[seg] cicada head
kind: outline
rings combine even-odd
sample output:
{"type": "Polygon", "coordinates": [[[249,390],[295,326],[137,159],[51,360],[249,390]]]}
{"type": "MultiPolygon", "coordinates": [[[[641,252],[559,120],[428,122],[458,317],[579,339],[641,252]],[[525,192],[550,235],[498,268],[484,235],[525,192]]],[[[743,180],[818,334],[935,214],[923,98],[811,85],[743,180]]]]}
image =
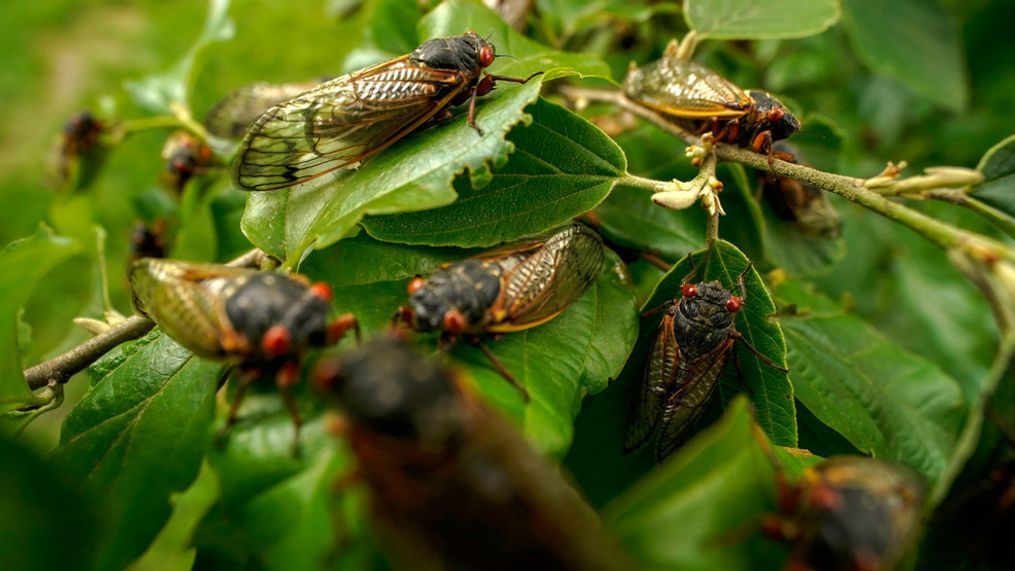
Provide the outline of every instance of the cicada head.
{"type": "Polygon", "coordinates": [[[335,398],[349,417],[371,431],[390,436],[427,439],[445,432],[446,421],[453,420],[454,401],[457,397],[455,385],[445,370],[421,356],[403,339],[391,335],[373,340],[347,353],[340,359],[329,358],[318,363],[313,374],[318,389],[335,398]]]}
{"type": "Polygon", "coordinates": [[[801,129],[800,121],[779,101],[765,92],[753,90],[748,93],[756,104],[756,111],[758,124],[757,131],[769,130],[774,141],[786,139],[801,129]]]}
{"type": "Polygon", "coordinates": [[[793,556],[813,569],[835,569],[858,570],[894,568],[915,539],[923,495],[923,484],[917,475],[904,467],[868,458],[866,457],[833,457],[818,465],[800,487],[796,528],[800,530],[793,556]]]}
{"type": "Polygon", "coordinates": [[[495,47],[477,34],[471,30],[462,35],[445,38],[436,38],[426,41],[409,54],[409,59],[412,63],[438,69],[462,71],[478,75],[480,70],[489,66],[493,63],[496,54],[495,47]]]}
{"type": "Polygon", "coordinates": [[[735,315],[742,307],[744,301],[741,297],[733,295],[717,281],[712,281],[695,284],[686,284],[682,287],[680,300],[670,310],[674,316],[674,333],[684,355],[692,358],[698,355],[708,353],[729,337],[731,331],[734,327],[735,315]]]}
{"type": "Polygon", "coordinates": [[[424,332],[441,330],[454,334],[470,331],[481,323],[487,311],[496,301],[501,289],[499,268],[494,264],[475,259],[468,259],[436,272],[423,282],[414,280],[410,284],[409,308],[412,315],[412,325],[414,329],[424,332]]]}

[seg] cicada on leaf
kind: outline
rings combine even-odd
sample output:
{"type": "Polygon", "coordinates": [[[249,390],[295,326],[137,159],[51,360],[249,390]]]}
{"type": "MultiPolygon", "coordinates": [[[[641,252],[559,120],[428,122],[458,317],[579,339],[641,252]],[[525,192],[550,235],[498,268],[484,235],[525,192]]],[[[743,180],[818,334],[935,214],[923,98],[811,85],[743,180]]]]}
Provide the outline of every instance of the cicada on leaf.
{"type": "Polygon", "coordinates": [[[241,138],[255,121],[268,109],[304,93],[321,84],[320,80],[296,83],[276,84],[260,82],[240,87],[225,95],[205,116],[204,124],[209,133],[220,138],[231,139],[241,138]]]}
{"type": "Polygon", "coordinates": [[[519,430],[473,395],[465,381],[415,352],[406,340],[391,336],[373,340],[338,358],[327,357],[319,362],[312,377],[319,388],[340,405],[344,420],[338,425],[356,460],[354,481],[367,487],[369,510],[382,547],[400,570],[491,570],[550,569],[562,571],[615,571],[631,569],[601,528],[594,513],[561,477],[560,472],[527,444],[519,430]]]}
{"type": "Polygon", "coordinates": [[[133,263],[130,273],[135,308],[162,328],[163,332],[200,357],[226,361],[237,366],[239,384],[224,428],[233,424],[245,391],[256,380],[272,374],[298,431],[301,421],[290,389],[299,381],[301,360],[307,351],[337,342],[349,329],[358,329],[357,321],[350,313],[329,322],[331,291],[325,283],[310,284],[303,280],[273,273],[219,265],[145,258],[133,263]]]}
{"type": "Polygon", "coordinates": [[[453,264],[434,273],[428,278],[417,277],[409,283],[409,305],[398,310],[400,317],[413,329],[423,332],[440,331],[442,347],[447,348],[461,336],[481,349],[501,375],[520,390],[527,400],[527,392],[482,342],[482,335],[497,335],[532,328],[551,320],[580,298],[601,272],[605,257],[602,239],[584,224],[575,223],[545,235],[499,248],[453,264]]]}
{"type": "Polygon", "coordinates": [[[924,485],[919,475],[904,466],[860,456],[841,456],[830,458],[809,469],[799,483],[788,483],[781,471],[777,470],[778,484],[779,515],[766,517],[762,527],[769,537],[791,542],[792,551],[788,568],[803,571],[889,571],[896,568],[917,539],[924,494],[924,485]]]}
{"type": "Polygon", "coordinates": [[[475,99],[490,92],[498,81],[523,83],[529,80],[483,74],[496,58],[494,46],[470,30],[463,35],[428,40],[409,54],[334,79],[267,109],[250,127],[239,147],[233,169],[235,184],[245,191],[277,190],[304,183],[336,170],[355,166],[430,122],[446,118],[451,106],[469,102],[468,124],[483,134],[475,122],[475,99]]]}
{"type": "MultiPolygon", "coordinates": [[[[823,239],[836,239],[842,234],[842,218],[827,199],[821,190],[796,180],[778,176],[772,173],[765,171],[758,174],[761,181],[762,196],[780,218],[792,223],[805,235],[823,239]]],[[[775,152],[782,159],[790,162],[804,164],[796,150],[784,143],[775,145],[775,152]]]]}
{"type": "Polygon", "coordinates": [[[623,91],[627,98],[664,116],[686,131],[696,134],[712,133],[715,141],[727,143],[771,155],[773,142],[787,138],[800,129],[800,122],[777,100],[765,92],[757,90],[745,91],[720,75],[700,64],[678,57],[674,42],[669,45],[662,59],[639,68],[632,67],[623,84],[623,91]]]}
{"type": "Polygon", "coordinates": [[[641,447],[655,434],[655,454],[658,461],[662,461],[682,444],[707,405],[718,384],[729,357],[738,340],[748,347],[767,365],[780,370],[785,370],[757,351],[736,329],[735,316],[743,308],[747,298],[744,276],[751,268],[749,264],[738,277],[740,295],[734,295],[718,281],[691,283],[694,270],[681,282],[681,297],[647,312],[646,316],[661,311],[663,315],[649,354],[639,392],[630,412],[624,442],[625,453],[641,447]]]}

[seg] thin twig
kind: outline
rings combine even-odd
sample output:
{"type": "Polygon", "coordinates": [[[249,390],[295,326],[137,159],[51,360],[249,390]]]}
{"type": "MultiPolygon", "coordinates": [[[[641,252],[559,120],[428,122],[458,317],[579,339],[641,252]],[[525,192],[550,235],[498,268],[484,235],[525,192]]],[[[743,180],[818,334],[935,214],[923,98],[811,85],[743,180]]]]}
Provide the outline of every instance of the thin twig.
{"type": "MultiPolygon", "coordinates": [[[[135,315],[130,317],[64,353],[25,370],[24,375],[30,389],[34,390],[46,387],[51,381],[62,384],[67,382],[76,374],[89,366],[118,345],[142,337],[154,327],[155,323],[147,318],[135,315]]],[[[259,267],[266,256],[260,249],[253,249],[226,264],[236,267],[259,267]]]]}

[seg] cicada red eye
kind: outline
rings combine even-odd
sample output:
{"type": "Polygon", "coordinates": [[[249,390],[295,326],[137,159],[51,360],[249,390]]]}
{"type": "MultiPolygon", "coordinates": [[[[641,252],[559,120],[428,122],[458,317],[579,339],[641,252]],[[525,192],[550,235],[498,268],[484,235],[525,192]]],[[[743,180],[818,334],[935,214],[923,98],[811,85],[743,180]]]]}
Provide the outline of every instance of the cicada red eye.
{"type": "Polygon", "coordinates": [[[692,298],[696,296],[698,292],[698,290],[696,286],[692,284],[687,284],[683,286],[681,290],[683,297],[688,298],[692,298]]]}
{"type": "Polygon", "coordinates": [[[743,301],[741,297],[735,296],[731,296],[729,300],[727,300],[726,305],[727,310],[731,313],[735,313],[741,310],[743,306],[743,301]]]}
{"type": "Polygon", "coordinates": [[[408,293],[411,295],[415,293],[419,290],[425,285],[426,281],[423,277],[419,276],[415,276],[409,283],[407,287],[408,293]]]}
{"type": "Polygon", "coordinates": [[[480,63],[484,68],[490,66],[494,62],[495,56],[494,49],[490,45],[485,45],[480,49],[479,53],[480,63]]]}
{"type": "Polygon", "coordinates": [[[275,325],[267,330],[264,335],[261,342],[262,348],[265,354],[269,356],[276,357],[287,354],[291,348],[291,334],[287,327],[280,325],[275,325]]]}
{"type": "Polygon", "coordinates": [[[464,331],[466,326],[466,321],[463,315],[458,310],[452,309],[445,313],[442,320],[443,328],[448,332],[454,334],[460,333],[464,331]]]}
{"type": "Polygon", "coordinates": [[[332,291],[329,285],[323,282],[318,282],[311,285],[310,290],[313,295],[326,302],[330,303],[333,297],[332,291]]]}

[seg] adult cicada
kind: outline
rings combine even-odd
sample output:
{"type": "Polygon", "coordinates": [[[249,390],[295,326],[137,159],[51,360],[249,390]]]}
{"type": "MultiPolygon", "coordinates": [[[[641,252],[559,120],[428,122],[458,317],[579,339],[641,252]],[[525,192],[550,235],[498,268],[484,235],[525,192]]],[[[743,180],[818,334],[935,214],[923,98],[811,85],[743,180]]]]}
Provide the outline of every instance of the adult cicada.
{"type": "Polygon", "coordinates": [[[637,449],[657,433],[655,452],[657,460],[662,461],[682,443],[710,400],[737,339],[754,352],[767,365],[785,371],[758,351],[736,330],[735,317],[747,301],[744,275],[751,269],[749,264],[738,277],[740,296],[734,295],[718,281],[690,284],[694,270],[681,283],[681,297],[647,312],[646,316],[662,310],[663,317],[650,350],[638,396],[632,406],[624,441],[625,453],[637,449]]]}
{"type": "Polygon", "coordinates": [[[549,321],[580,298],[601,272],[605,256],[602,239],[584,224],[575,223],[545,235],[493,250],[453,264],[434,273],[427,279],[418,276],[409,283],[409,305],[398,310],[401,318],[414,329],[421,332],[440,331],[442,347],[447,348],[460,336],[479,347],[490,360],[499,373],[527,397],[525,389],[482,342],[481,336],[485,334],[497,335],[531,328],[549,321]]]}
{"type": "Polygon", "coordinates": [[[678,57],[676,42],[672,42],[660,60],[639,68],[632,67],[623,84],[623,91],[629,99],[664,116],[686,131],[697,134],[712,133],[715,141],[727,143],[771,155],[773,141],[787,138],[800,129],[800,123],[780,102],[765,92],[757,90],[745,91],[720,75],[700,64],[678,57]]]}
{"type": "Polygon", "coordinates": [[[205,116],[204,124],[209,133],[220,138],[235,139],[242,137],[253,123],[268,109],[304,93],[319,85],[321,81],[310,81],[298,83],[274,84],[259,82],[240,87],[225,95],[205,116]]]}
{"type": "MultiPolygon", "coordinates": [[[[796,180],[778,176],[766,171],[758,173],[761,183],[762,196],[780,218],[792,223],[803,233],[817,238],[832,239],[840,237],[842,228],[842,218],[819,189],[796,180]]],[[[784,160],[796,163],[801,161],[797,152],[784,143],[775,145],[775,153],[784,160]]]]}
{"type": "Polygon", "coordinates": [[[103,161],[107,147],[102,138],[108,131],[108,125],[87,110],[72,116],[65,124],[55,149],[52,164],[55,176],[60,185],[71,181],[75,187],[83,187],[88,185],[98,173],[103,161]]]}
{"type": "Polygon", "coordinates": [[[215,158],[210,147],[186,131],[178,131],[169,136],[160,155],[165,162],[165,170],[164,175],[166,182],[171,189],[178,193],[182,192],[188,181],[196,175],[206,172],[213,163],[215,158]]]}
{"type": "Polygon", "coordinates": [[[470,30],[463,35],[429,40],[408,54],[326,82],[265,111],[249,129],[240,145],[234,164],[235,183],[243,190],[255,191],[280,189],[303,183],[338,169],[350,167],[383,150],[430,121],[447,117],[451,106],[469,102],[468,124],[483,134],[475,122],[475,99],[492,91],[497,80],[523,83],[529,80],[483,74],[496,58],[494,46],[470,30]]]}
{"type": "Polygon", "coordinates": [[[915,541],[918,534],[924,487],[920,477],[904,466],[860,456],[831,457],[809,469],[798,484],[787,483],[781,471],[778,472],[779,515],[766,517],[763,523],[764,532],[771,537],[791,542],[792,548],[788,569],[804,571],[889,571],[897,566],[915,541]]]}
{"type": "Polygon", "coordinates": [[[224,429],[233,424],[244,395],[249,386],[258,379],[273,376],[294,423],[297,439],[301,420],[291,390],[299,380],[303,355],[307,350],[337,342],[350,328],[359,328],[352,314],[343,315],[328,323],[331,289],[324,283],[310,284],[306,281],[273,273],[219,265],[144,258],[131,265],[130,278],[136,309],[156,322],[165,333],[200,357],[230,362],[237,367],[238,384],[224,429]]]}
{"type": "Polygon", "coordinates": [[[356,460],[354,478],[369,490],[368,505],[381,546],[400,570],[498,570],[541,569],[595,571],[630,569],[589,508],[561,477],[559,471],[528,445],[517,429],[473,395],[464,381],[412,350],[406,340],[391,336],[376,339],[338,358],[328,357],[319,362],[313,375],[317,386],[340,404],[344,422],[337,424],[338,432],[346,438],[356,460]]]}

